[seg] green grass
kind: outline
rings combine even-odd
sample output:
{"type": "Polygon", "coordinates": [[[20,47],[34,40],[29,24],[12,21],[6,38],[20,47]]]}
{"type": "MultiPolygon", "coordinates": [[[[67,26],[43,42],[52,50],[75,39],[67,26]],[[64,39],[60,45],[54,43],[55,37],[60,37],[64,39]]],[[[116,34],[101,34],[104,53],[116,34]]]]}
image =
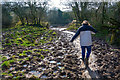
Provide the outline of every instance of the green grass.
{"type": "Polygon", "coordinates": [[[4,41],[3,39],[3,44],[4,42],[6,46],[9,46],[15,44],[19,46],[19,45],[22,46],[26,47],[31,46],[41,45],[48,42],[48,41],[52,41],[53,39],[51,39],[49,40],[50,37],[53,36],[52,38],[54,37],[55,39],[56,32],[55,32],[52,30],[47,29],[46,27],[40,28],[41,27],[26,26],[22,27],[24,26],[17,26],[15,27],[13,29],[13,27],[5,30],[9,32],[6,32],[5,39],[4,41]],[[40,39],[40,37],[42,37],[43,35],[43,39],[40,39]],[[9,42],[7,42],[8,39],[9,42]],[[37,42],[35,41],[38,40],[37,42]],[[13,39],[10,39],[11,38],[13,39]]]}
{"type": "MultiPolygon", "coordinates": [[[[8,50],[13,47],[17,47],[19,46],[25,48],[25,49],[31,46],[35,46],[39,45],[43,46],[45,42],[46,43],[47,43],[51,41],[56,38],[57,37],[55,37],[57,33],[52,30],[50,30],[46,28],[42,27],[44,28],[29,26],[17,26],[19,25],[16,26],[8,29],[4,29],[3,33],[4,31],[6,32],[2,40],[3,45],[3,47],[4,45],[3,50],[6,49],[8,50]]],[[[16,54],[11,56],[12,60],[7,60],[7,58],[5,56],[3,57],[0,56],[1,61],[3,61],[1,65],[2,69],[9,71],[6,73],[2,73],[8,76],[13,76],[9,70],[9,69],[12,64],[12,63],[17,62],[16,66],[17,65],[18,65],[25,62],[25,61],[29,61],[31,56],[34,54],[36,54],[39,56],[35,56],[34,59],[37,59],[38,57],[42,59],[44,59],[45,56],[43,56],[44,53],[49,51],[50,52],[48,49],[31,49],[33,50],[24,50],[24,51],[20,53],[16,53],[16,54]],[[25,56],[24,59],[24,60],[19,57],[20,56],[25,56]],[[27,57],[27,54],[30,54],[30,57],[27,57]],[[37,50],[39,51],[37,52],[36,50],[37,50]]],[[[13,80],[17,80],[23,76],[15,75],[16,77],[13,78],[13,80]]]]}
{"type": "Polygon", "coordinates": [[[0,54],[0,62],[2,62],[2,56],[0,54]]]}
{"type": "Polygon", "coordinates": [[[2,61],[7,60],[7,57],[3,56],[2,59],[2,61]]]}
{"type": "Polygon", "coordinates": [[[67,29],[68,30],[77,30],[78,28],[79,26],[80,28],[80,24],[77,25],[77,27],[75,23],[72,23],[72,25],[71,23],[67,29]]]}
{"type": "Polygon", "coordinates": [[[7,75],[9,73],[4,72],[0,74],[4,75],[7,75]]]}
{"type": "Polygon", "coordinates": [[[2,68],[5,69],[9,68],[10,66],[10,62],[8,61],[4,61],[1,65],[2,68]]]}
{"type": "Polygon", "coordinates": [[[28,53],[26,52],[31,52],[32,54],[32,50],[24,50],[23,53],[24,54],[28,53]]]}
{"type": "MultiPolygon", "coordinates": [[[[3,69],[8,69],[9,68],[11,64],[15,62],[15,60],[9,60],[5,61],[1,64],[1,66],[3,69]]],[[[6,58],[4,56],[3,60],[6,60],[6,58]]]]}
{"type": "Polygon", "coordinates": [[[52,35],[56,35],[56,32],[53,32],[52,35]]]}
{"type": "Polygon", "coordinates": [[[26,56],[28,55],[24,53],[20,53],[19,56],[26,56]]]}

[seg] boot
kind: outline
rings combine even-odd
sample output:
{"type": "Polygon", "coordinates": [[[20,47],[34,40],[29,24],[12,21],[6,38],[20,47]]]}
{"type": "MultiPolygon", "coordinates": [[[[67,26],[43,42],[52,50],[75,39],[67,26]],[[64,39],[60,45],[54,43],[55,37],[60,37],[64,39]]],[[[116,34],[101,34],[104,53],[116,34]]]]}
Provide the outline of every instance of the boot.
{"type": "Polygon", "coordinates": [[[87,70],[88,64],[88,58],[86,58],[85,61],[85,67],[87,70]]]}

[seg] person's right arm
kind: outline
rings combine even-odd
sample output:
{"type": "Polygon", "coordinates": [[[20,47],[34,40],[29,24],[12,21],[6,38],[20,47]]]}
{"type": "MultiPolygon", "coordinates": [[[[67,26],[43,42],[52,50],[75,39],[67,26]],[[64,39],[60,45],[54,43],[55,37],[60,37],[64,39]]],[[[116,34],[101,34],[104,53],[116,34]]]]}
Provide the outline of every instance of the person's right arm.
{"type": "Polygon", "coordinates": [[[70,41],[71,42],[73,42],[76,37],[80,34],[80,27],[75,34],[70,41]]]}

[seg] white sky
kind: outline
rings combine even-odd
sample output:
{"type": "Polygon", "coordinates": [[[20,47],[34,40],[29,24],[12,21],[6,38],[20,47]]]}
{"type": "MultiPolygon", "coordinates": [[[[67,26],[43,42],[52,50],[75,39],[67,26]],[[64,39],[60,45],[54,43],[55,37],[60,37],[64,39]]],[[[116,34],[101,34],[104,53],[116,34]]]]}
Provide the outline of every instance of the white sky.
{"type": "Polygon", "coordinates": [[[63,11],[68,10],[69,10],[69,7],[64,5],[64,3],[68,3],[66,1],[68,0],[51,0],[47,3],[50,5],[50,8],[54,8],[54,7],[58,8],[63,11]]]}
{"type": "MultiPolygon", "coordinates": [[[[120,0],[49,0],[48,4],[49,4],[50,9],[55,8],[55,7],[58,8],[63,11],[67,10],[71,10],[69,7],[64,5],[64,4],[69,2],[72,1],[76,1],[89,2],[100,2],[98,1],[102,2],[104,1],[108,2],[106,1],[110,2],[108,1],[112,2],[116,2],[120,1],[120,0]]],[[[5,2],[3,1],[10,2],[14,2],[18,1],[21,2],[25,2],[30,1],[28,0],[0,0],[0,2],[5,2]]],[[[29,0],[31,1],[38,1],[36,2],[40,1],[44,1],[45,0],[29,0]]],[[[46,1],[47,1],[48,0],[46,0],[46,1]]]]}
{"type": "MultiPolygon", "coordinates": [[[[65,8],[69,8],[62,4],[67,3],[67,0],[48,0],[48,4],[49,4],[50,9],[55,8],[55,7],[58,8],[63,11],[68,10],[69,10],[71,9],[67,9],[65,8]]],[[[35,1],[37,2],[40,1],[45,1],[43,0],[0,0],[0,2],[17,2],[15,1],[20,2],[35,1]]],[[[69,1],[70,1],[71,0],[69,0],[69,1]]],[[[46,0],[46,1],[47,1],[47,0],[46,0]]]]}

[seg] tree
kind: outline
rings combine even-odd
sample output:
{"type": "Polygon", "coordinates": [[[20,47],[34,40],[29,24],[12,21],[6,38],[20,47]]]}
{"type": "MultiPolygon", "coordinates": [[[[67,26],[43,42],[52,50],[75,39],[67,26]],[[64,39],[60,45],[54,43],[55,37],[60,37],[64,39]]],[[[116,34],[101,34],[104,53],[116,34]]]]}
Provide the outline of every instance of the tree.
{"type": "Polygon", "coordinates": [[[119,28],[120,24],[120,2],[117,2],[117,3],[113,5],[114,12],[114,15],[113,16],[109,16],[109,19],[108,20],[111,25],[107,26],[108,30],[109,29],[111,36],[110,43],[112,44],[116,43],[114,44],[120,45],[120,36],[117,35],[120,35],[120,26],[119,28]],[[115,5],[117,7],[114,8],[115,5]]]}
{"type": "Polygon", "coordinates": [[[29,24],[29,23],[33,25],[37,25],[35,24],[42,26],[40,24],[41,20],[46,19],[44,18],[46,14],[46,9],[47,1],[43,1],[35,2],[36,1],[32,2],[34,1],[30,1],[28,2],[7,2],[7,5],[8,9],[18,16],[18,17],[22,24],[23,25],[27,23],[28,26],[29,24]]]}
{"type": "Polygon", "coordinates": [[[54,8],[54,9],[49,11],[48,14],[48,21],[52,24],[57,24],[62,25],[67,24],[73,20],[73,16],[72,12],[64,12],[59,9],[54,8]]]}
{"type": "Polygon", "coordinates": [[[12,23],[12,15],[11,17],[10,13],[11,12],[6,5],[8,4],[6,3],[4,4],[2,4],[2,27],[4,28],[9,27],[12,23]]]}

